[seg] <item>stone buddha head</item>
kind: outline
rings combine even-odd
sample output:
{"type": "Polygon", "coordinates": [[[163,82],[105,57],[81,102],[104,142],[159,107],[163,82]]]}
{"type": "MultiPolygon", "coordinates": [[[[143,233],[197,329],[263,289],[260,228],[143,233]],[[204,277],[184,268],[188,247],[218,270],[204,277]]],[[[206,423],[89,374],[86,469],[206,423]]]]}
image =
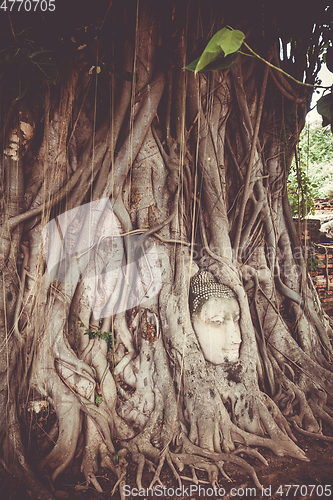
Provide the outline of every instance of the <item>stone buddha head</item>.
{"type": "Polygon", "coordinates": [[[202,351],[206,360],[216,365],[228,362],[236,362],[239,358],[239,351],[242,340],[239,324],[240,314],[240,308],[236,295],[231,288],[218,282],[210,272],[202,270],[191,278],[189,300],[192,324],[202,351]]]}

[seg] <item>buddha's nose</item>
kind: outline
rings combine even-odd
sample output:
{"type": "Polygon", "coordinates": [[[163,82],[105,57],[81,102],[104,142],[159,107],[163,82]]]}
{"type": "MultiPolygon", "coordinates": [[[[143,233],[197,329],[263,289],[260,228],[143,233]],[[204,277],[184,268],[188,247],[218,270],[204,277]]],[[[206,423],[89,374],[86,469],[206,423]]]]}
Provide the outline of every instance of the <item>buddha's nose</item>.
{"type": "Polygon", "coordinates": [[[238,324],[236,323],[232,320],[231,320],[229,321],[228,322],[228,337],[229,343],[234,344],[240,344],[241,340],[240,330],[238,324]]]}

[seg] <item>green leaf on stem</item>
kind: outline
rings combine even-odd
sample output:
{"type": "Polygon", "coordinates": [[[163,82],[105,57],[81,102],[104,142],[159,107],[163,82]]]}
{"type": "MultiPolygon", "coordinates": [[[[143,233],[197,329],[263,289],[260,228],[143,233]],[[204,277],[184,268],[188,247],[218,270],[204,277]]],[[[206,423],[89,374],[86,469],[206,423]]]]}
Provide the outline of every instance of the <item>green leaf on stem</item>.
{"type": "MultiPolygon", "coordinates": [[[[236,60],[240,53],[240,51],[237,51],[237,52],[230,54],[227,56],[221,55],[214,60],[210,63],[204,68],[204,71],[213,71],[230,67],[235,60],[236,60]]],[[[184,68],[193,71],[195,71],[199,58],[198,58],[184,68]]]]}
{"type": "MultiPolygon", "coordinates": [[[[206,68],[218,59],[222,59],[217,64],[218,68],[231,66],[232,62],[226,60],[222,61],[223,58],[226,59],[228,55],[237,53],[236,57],[245,37],[244,33],[240,31],[225,27],[216,33],[208,43],[199,59],[195,68],[195,74],[199,71],[205,70],[206,68]]],[[[187,69],[192,69],[192,67],[187,69]]]]}

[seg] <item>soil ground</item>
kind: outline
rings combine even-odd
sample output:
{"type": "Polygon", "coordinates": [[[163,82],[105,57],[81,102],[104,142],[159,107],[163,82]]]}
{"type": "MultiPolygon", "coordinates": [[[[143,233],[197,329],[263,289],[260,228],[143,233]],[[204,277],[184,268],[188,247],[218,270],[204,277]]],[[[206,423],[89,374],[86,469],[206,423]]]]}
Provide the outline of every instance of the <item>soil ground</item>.
{"type": "MultiPolygon", "coordinates": [[[[127,482],[127,498],[131,499],[135,498],[150,499],[166,498],[172,500],[211,499],[233,498],[237,499],[244,498],[274,500],[294,499],[313,500],[333,498],[333,442],[325,442],[309,438],[297,433],[296,436],[300,447],[305,451],[310,462],[305,462],[287,457],[276,457],[270,450],[258,448],[270,465],[266,466],[257,459],[242,455],[255,469],[259,479],[265,490],[256,488],[251,478],[243,471],[230,464],[225,463],[225,470],[232,482],[224,478],[219,480],[220,491],[213,492],[207,480],[207,476],[204,472],[198,471],[198,477],[201,481],[201,491],[195,491],[193,482],[183,480],[184,491],[175,491],[179,486],[168,466],[164,466],[161,475],[161,480],[165,489],[160,488],[154,495],[150,490],[148,495],[132,488],[136,488],[136,466],[130,462],[128,469],[127,482]],[[192,483],[192,491],[189,489],[192,483]]],[[[58,478],[53,486],[56,498],[66,498],[70,500],[120,500],[118,489],[111,498],[111,493],[115,482],[115,478],[111,471],[102,468],[97,475],[104,492],[99,494],[92,486],[85,490],[78,490],[84,483],[84,478],[80,470],[80,459],[76,459],[72,466],[58,478]]],[[[0,465],[0,500],[29,500],[25,488],[9,475],[5,474],[0,465]]],[[[144,488],[148,488],[154,474],[145,469],[142,483],[144,488]]],[[[191,472],[185,468],[180,474],[191,479],[191,472]]],[[[324,434],[332,436],[333,432],[324,425],[324,434]]],[[[47,485],[47,480],[44,476],[43,481],[47,485]]]]}

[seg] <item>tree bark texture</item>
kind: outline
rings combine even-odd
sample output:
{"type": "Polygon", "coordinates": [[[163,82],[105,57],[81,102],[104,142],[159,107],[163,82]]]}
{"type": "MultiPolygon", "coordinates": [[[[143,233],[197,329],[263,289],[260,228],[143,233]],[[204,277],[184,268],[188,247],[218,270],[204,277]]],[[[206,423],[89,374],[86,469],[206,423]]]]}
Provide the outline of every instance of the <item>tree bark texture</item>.
{"type": "MultiPolygon", "coordinates": [[[[117,485],[125,484],[127,460],[137,462],[137,485],[141,487],[144,466],[156,470],[152,485],[158,482],[162,466],[167,463],[181,484],[180,471],[187,465],[195,478],[195,468],[207,471],[208,479],[214,486],[223,472],[223,462],[233,462],[246,470],[258,487],[260,483],[253,468],[237,455],[240,447],[245,454],[263,457],[250,446],[268,447],[276,454],[308,460],[297,444],[291,428],[295,426],[317,436],[322,432],[322,421],[333,424],[332,324],[323,311],[306,270],[305,255],[294,230],[286,190],[286,178],[293,147],[302,128],[311,96],[308,89],[295,84],[257,59],[239,55],[232,68],[196,75],[183,67],[195,57],[200,29],[204,38],[223,27],[223,16],[211,6],[209,16],[197,2],[154,10],[149,2],[111,6],[123,38],[98,39],[74,51],[56,85],[46,88],[43,112],[20,100],[4,135],[1,165],[0,306],[0,436],[3,462],[13,473],[24,478],[32,498],[49,499],[53,495],[40,486],[26,457],[25,430],[43,407],[56,417],[38,452],[42,457],[37,467],[55,480],[79,454],[85,481],[101,491],[96,475],[100,465],[112,469],[117,485]],[[215,365],[205,359],[191,321],[188,301],[190,278],[204,268],[235,292],[240,308],[241,349],[238,362],[215,365]],[[130,263],[140,262],[145,288],[139,287],[139,275],[132,279],[130,263]]],[[[263,57],[281,66],[277,38],[264,47],[263,57]]],[[[249,44],[256,43],[255,33],[248,28],[249,44]]]]}

